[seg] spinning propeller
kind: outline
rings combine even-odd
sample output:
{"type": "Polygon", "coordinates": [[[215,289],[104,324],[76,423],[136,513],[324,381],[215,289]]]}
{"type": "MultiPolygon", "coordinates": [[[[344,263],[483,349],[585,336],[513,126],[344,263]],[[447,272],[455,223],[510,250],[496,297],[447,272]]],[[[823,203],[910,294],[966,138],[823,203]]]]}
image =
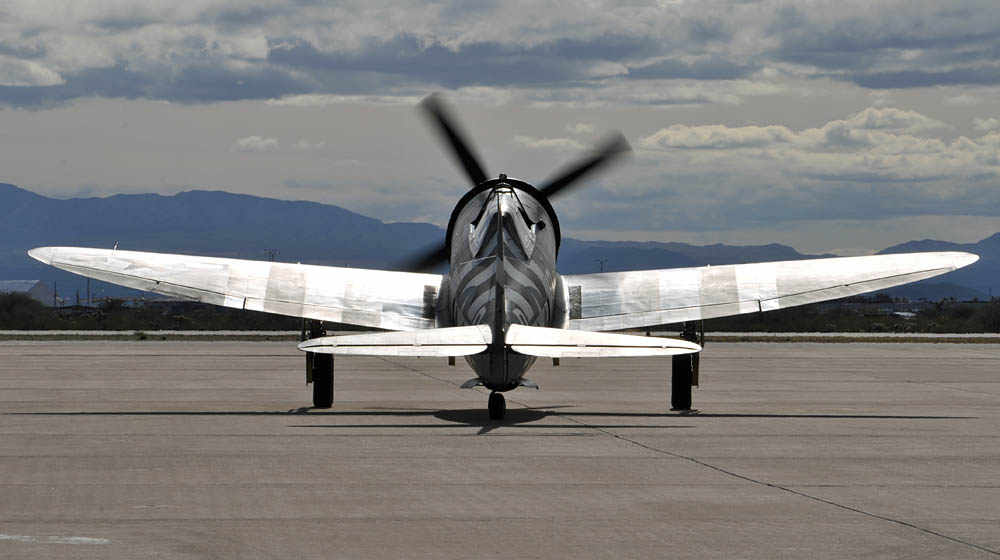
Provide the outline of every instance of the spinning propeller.
{"type": "MultiPolygon", "coordinates": [[[[474,187],[489,179],[487,173],[481,164],[471,145],[460,129],[457,119],[446,105],[438,94],[432,94],[420,102],[419,106],[436,129],[443,141],[450,147],[452,155],[463,169],[474,187]]],[[[619,132],[613,134],[598,146],[596,153],[581,159],[566,168],[554,178],[537,189],[547,199],[557,195],[576,185],[581,178],[631,151],[631,147],[623,135],[619,132]]],[[[449,256],[446,244],[430,249],[412,259],[403,266],[408,270],[421,271],[430,269],[448,260],[449,256]]]]}

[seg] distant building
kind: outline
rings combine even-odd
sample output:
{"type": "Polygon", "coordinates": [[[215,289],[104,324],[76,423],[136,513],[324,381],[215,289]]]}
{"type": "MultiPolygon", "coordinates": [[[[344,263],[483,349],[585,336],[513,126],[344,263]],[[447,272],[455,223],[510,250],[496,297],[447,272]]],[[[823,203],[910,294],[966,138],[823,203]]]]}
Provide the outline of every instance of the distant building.
{"type": "Polygon", "coordinates": [[[53,306],[54,296],[53,290],[44,282],[39,280],[0,280],[0,293],[24,293],[47,306],[53,306]]]}

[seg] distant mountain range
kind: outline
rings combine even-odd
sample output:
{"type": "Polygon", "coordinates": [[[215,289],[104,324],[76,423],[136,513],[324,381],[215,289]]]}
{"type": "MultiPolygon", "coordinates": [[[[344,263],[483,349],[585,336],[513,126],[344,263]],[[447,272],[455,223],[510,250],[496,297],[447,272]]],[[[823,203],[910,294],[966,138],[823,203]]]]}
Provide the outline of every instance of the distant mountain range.
{"type": "MultiPolygon", "coordinates": [[[[35,262],[24,253],[34,246],[69,245],[111,248],[117,241],[121,249],[266,260],[271,250],[279,261],[371,268],[395,268],[414,254],[443,240],[445,231],[435,225],[423,223],[385,223],[336,206],[302,201],[287,201],[215,191],[190,191],[167,197],[154,194],[119,195],[102,198],[53,199],[0,182],[0,279],[38,279],[58,282],[58,291],[65,296],[85,289],[86,279],[35,262]]],[[[832,255],[805,255],[785,245],[739,246],[720,245],[698,246],[681,243],[584,241],[563,238],[558,266],[561,273],[634,270],[814,258],[832,255]]],[[[930,300],[950,295],[960,299],[983,298],[996,283],[1000,295],[1000,233],[975,244],[962,245],[940,241],[914,241],[888,248],[883,253],[951,250],[972,251],[983,257],[979,263],[945,277],[946,283],[920,283],[893,291],[899,295],[908,289],[930,300]]],[[[102,283],[91,290],[104,295],[121,295],[126,290],[102,283]]]]}
{"type": "Polygon", "coordinates": [[[919,298],[936,299],[946,296],[962,300],[987,299],[994,295],[1000,296],[1000,233],[996,233],[987,238],[975,243],[963,244],[927,239],[919,241],[910,241],[884,249],[878,254],[936,251],[960,251],[973,253],[980,256],[980,260],[974,264],[948,274],[936,282],[932,279],[892,289],[890,293],[914,300],[919,298]]]}

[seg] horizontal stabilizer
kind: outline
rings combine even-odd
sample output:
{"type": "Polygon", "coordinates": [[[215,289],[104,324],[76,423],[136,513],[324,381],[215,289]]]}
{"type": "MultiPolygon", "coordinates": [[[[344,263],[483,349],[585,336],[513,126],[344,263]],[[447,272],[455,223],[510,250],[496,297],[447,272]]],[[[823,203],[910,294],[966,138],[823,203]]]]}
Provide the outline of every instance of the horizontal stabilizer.
{"type": "Polygon", "coordinates": [[[492,341],[492,331],[488,325],[457,327],[398,332],[389,332],[323,337],[307,340],[298,345],[299,350],[311,352],[331,354],[385,356],[419,356],[432,357],[465,356],[479,353],[485,350],[492,341]]]}
{"type": "Polygon", "coordinates": [[[515,352],[532,356],[560,358],[581,357],[619,357],[664,356],[695,353],[701,350],[700,345],[682,340],[654,337],[537,327],[512,324],[507,331],[505,342],[515,352]]]}

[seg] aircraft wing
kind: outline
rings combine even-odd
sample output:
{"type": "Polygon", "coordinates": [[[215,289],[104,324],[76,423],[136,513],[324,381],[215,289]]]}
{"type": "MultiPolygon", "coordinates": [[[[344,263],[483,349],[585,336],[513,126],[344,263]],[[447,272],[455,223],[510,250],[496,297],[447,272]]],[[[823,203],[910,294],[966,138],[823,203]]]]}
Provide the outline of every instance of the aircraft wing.
{"type": "Polygon", "coordinates": [[[773,310],[865,293],[936,276],[978,261],[978,255],[958,252],[928,252],[794,261],[562,276],[568,295],[570,329],[604,331],[625,329],[773,310]]]}
{"type": "Polygon", "coordinates": [[[69,247],[43,247],[30,250],[27,254],[41,262],[85,276],[145,291],[239,309],[245,309],[392,330],[414,330],[434,327],[435,306],[442,279],[440,275],[371,270],[156,253],[69,247]]]}

